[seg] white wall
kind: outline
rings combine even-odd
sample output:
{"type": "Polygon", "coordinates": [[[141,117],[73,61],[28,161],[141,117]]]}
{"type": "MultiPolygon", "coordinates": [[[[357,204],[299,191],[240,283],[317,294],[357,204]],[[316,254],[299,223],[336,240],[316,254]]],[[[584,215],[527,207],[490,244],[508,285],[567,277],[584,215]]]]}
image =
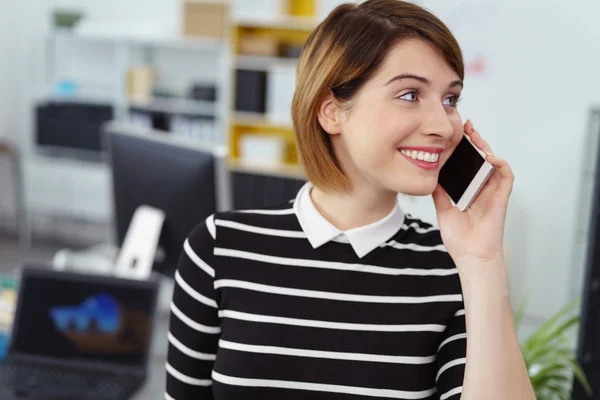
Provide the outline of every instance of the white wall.
{"type": "MultiPolygon", "coordinates": [[[[468,79],[462,111],[465,118],[471,118],[499,156],[509,159],[517,177],[511,203],[506,235],[513,295],[516,303],[528,291],[532,296],[528,314],[535,320],[546,317],[568,301],[570,294],[570,279],[580,267],[571,263],[571,252],[578,226],[588,221],[576,221],[581,162],[585,141],[587,112],[591,104],[600,104],[600,29],[596,28],[597,18],[600,14],[600,3],[594,0],[574,0],[568,4],[558,0],[507,0],[496,3],[497,21],[488,28],[492,30],[490,49],[492,63],[489,77],[468,79]]],[[[8,68],[0,61],[0,88],[8,87],[8,91],[0,90],[0,134],[13,124],[23,129],[28,129],[25,117],[28,108],[14,83],[42,77],[43,33],[48,11],[52,5],[82,6],[90,16],[123,21],[153,19],[168,29],[176,29],[179,16],[179,2],[174,0],[113,0],[102,2],[91,0],[0,0],[0,33],[5,34],[9,26],[21,26],[27,45],[20,48],[20,67],[15,70],[8,68]],[[5,107],[7,99],[19,98],[19,118],[11,123],[5,107]],[[16,5],[25,11],[10,19],[3,11],[16,5]]],[[[406,208],[428,216],[433,215],[429,201],[419,200],[415,203],[406,202],[406,208]]],[[[0,47],[4,51],[10,41],[1,40],[0,47]]],[[[102,203],[91,206],[103,208],[102,203]]]]}

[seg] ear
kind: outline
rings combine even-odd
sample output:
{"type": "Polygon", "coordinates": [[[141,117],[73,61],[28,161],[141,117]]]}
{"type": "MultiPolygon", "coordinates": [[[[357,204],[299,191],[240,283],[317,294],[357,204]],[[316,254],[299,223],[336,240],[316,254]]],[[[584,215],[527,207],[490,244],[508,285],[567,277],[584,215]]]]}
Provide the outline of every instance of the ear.
{"type": "Polygon", "coordinates": [[[320,104],[317,113],[318,120],[323,129],[328,133],[332,135],[337,135],[341,133],[342,114],[337,102],[331,91],[330,91],[320,104]]]}

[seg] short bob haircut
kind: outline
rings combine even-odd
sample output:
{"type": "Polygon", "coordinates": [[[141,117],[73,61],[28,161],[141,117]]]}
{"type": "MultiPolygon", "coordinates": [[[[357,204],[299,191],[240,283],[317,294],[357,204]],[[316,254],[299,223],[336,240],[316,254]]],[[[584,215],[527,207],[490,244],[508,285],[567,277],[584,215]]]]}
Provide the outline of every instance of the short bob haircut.
{"type": "Polygon", "coordinates": [[[352,99],[383,62],[391,48],[408,39],[421,39],[433,46],[460,78],[464,80],[464,63],[461,50],[454,36],[443,22],[429,11],[414,4],[398,0],[369,0],[359,4],[343,4],[334,9],[322,23],[312,32],[304,46],[298,62],[296,85],[292,106],[292,116],[298,151],[308,179],[316,186],[324,190],[344,190],[350,187],[349,179],[342,170],[335,156],[330,137],[323,129],[317,119],[317,113],[321,103],[330,91],[341,104],[352,99]]]}

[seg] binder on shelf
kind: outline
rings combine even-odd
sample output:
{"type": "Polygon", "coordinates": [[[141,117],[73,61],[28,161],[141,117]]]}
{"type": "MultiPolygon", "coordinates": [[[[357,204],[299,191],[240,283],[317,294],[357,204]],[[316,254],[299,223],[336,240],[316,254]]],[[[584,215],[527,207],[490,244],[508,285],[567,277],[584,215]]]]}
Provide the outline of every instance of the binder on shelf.
{"type": "Polygon", "coordinates": [[[192,139],[208,143],[219,143],[222,139],[217,133],[215,126],[215,121],[213,117],[209,116],[194,116],[176,115],[171,119],[171,123],[169,130],[175,135],[192,139]]]}
{"type": "Polygon", "coordinates": [[[276,122],[291,122],[291,110],[294,91],[296,84],[296,66],[293,64],[275,64],[270,67],[268,72],[267,95],[267,100],[266,111],[269,119],[276,122]]]}
{"type": "Polygon", "coordinates": [[[104,123],[114,119],[112,106],[106,105],[64,102],[57,101],[55,102],[42,102],[36,106],[35,115],[36,142],[37,146],[102,152],[101,139],[101,128],[104,123]]]}
{"type": "Polygon", "coordinates": [[[240,111],[258,113],[264,113],[266,109],[267,71],[236,69],[236,75],[235,111],[240,111]]]}

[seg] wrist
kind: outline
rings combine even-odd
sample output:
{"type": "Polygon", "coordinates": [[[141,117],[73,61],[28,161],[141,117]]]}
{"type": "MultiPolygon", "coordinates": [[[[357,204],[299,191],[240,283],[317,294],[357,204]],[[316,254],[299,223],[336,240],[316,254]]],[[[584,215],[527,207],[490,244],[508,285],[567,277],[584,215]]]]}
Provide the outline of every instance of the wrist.
{"type": "Polygon", "coordinates": [[[471,259],[462,259],[455,262],[457,267],[462,288],[465,299],[474,297],[479,298],[483,297],[489,299],[509,299],[508,278],[504,261],[500,259],[491,260],[471,259]]]}

